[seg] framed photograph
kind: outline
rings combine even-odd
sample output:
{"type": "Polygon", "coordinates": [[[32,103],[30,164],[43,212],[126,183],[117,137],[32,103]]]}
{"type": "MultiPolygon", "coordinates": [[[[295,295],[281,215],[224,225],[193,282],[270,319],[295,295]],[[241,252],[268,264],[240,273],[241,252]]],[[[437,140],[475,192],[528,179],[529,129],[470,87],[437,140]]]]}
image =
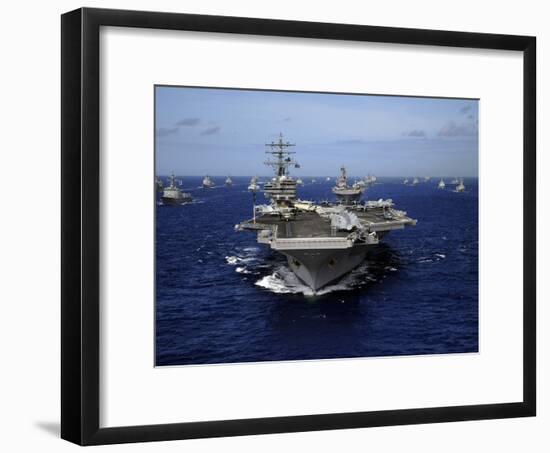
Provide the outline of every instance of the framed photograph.
{"type": "Polygon", "coordinates": [[[533,37],[245,18],[82,8],[62,15],[62,438],[81,445],[88,445],[534,416],[536,412],[536,282],[535,79],[536,41],[533,37]]]}

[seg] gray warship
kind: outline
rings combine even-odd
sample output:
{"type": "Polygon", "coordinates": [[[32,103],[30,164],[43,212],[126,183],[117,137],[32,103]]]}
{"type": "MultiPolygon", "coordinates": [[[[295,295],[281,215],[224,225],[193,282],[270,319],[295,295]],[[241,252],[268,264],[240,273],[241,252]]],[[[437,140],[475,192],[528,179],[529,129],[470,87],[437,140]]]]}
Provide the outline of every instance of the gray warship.
{"type": "Polygon", "coordinates": [[[176,182],[175,176],[172,174],[169,179],[170,181],[170,185],[163,188],[163,193],[161,197],[162,203],[165,205],[177,205],[192,201],[192,197],[190,193],[182,192],[177,185],[176,182]]]}
{"type": "Polygon", "coordinates": [[[377,177],[374,175],[369,174],[370,175],[366,175],[368,176],[364,178],[365,183],[369,186],[370,186],[374,185],[377,181],[377,177]]]}
{"type": "Polygon", "coordinates": [[[288,149],[296,145],[284,141],[281,134],[278,141],[267,144],[269,157],[264,163],[274,169],[276,175],[264,185],[264,195],[270,200],[269,204],[256,205],[256,190],[251,190],[254,197],[253,218],[236,225],[236,230],[257,232],[257,243],[268,245],[272,249],[286,256],[291,269],[301,281],[315,291],[343,276],[363,262],[369,250],[376,246],[389,231],[402,229],[409,225],[415,225],[417,221],[407,216],[406,212],[395,209],[392,200],[384,200],[347,203],[326,203],[320,204],[310,201],[298,200],[296,192],[297,183],[289,174],[290,167],[300,168],[292,156],[295,152],[288,149]]]}
{"type": "Polygon", "coordinates": [[[356,183],[349,187],[347,180],[347,175],[345,166],[342,165],[340,169],[341,172],[339,177],[337,179],[336,184],[333,188],[332,191],[336,196],[341,203],[346,204],[351,204],[358,201],[361,197],[363,193],[365,185],[356,183]]]}
{"type": "Polygon", "coordinates": [[[215,184],[208,174],[203,178],[202,183],[202,188],[207,189],[214,187],[215,184]]]}
{"type": "Polygon", "coordinates": [[[157,192],[162,192],[164,188],[164,185],[161,179],[157,176],[155,178],[155,188],[157,192]]]}

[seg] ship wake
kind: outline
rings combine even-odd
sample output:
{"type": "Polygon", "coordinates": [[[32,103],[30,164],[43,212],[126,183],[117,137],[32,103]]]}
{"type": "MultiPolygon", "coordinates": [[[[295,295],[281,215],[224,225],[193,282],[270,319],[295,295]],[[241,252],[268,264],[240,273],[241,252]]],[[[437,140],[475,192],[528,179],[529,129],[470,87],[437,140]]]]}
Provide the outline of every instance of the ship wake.
{"type": "Polygon", "coordinates": [[[388,274],[398,272],[397,263],[392,259],[387,257],[381,260],[375,257],[366,260],[359,266],[335,282],[315,291],[300,280],[281,258],[274,256],[272,260],[258,257],[259,248],[254,247],[237,250],[233,255],[224,257],[228,265],[233,266],[236,273],[241,274],[245,280],[253,280],[255,285],[276,294],[301,294],[305,296],[321,296],[331,293],[342,291],[351,291],[363,288],[384,279],[388,274]]]}
{"type": "Polygon", "coordinates": [[[306,296],[320,296],[335,292],[355,290],[366,284],[377,281],[377,278],[369,271],[369,263],[366,262],[361,265],[334,283],[315,291],[305,284],[293,273],[291,269],[283,265],[279,266],[270,274],[264,276],[254,283],[256,285],[277,294],[302,294],[306,296]]]}
{"type": "Polygon", "coordinates": [[[314,291],[306,285],[286,266],[279,266],[271,274],[264,276],[254,283],[258,286],[277,294],[302,294],[306,296],[318,296],[323,295],[337,291],[353,290],[353,285],[349,285],[344,279],[333,285],[329,285],[322,288],[317,291],[314,291]]]}

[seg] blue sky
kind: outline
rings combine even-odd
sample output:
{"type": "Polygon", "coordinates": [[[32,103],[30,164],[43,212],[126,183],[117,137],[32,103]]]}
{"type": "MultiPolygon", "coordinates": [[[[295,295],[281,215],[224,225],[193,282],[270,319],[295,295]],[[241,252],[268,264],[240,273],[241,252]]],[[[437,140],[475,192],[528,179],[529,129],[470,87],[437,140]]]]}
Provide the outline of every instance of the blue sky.
{"type": "Polygon", "coordinates": [[[305,176],[336,175],[342,163],[347,166],[350,174],[358,176],[370,173],[380,176],[478,176],[478,100],[385,96],[263,91],[157,86],[156,91],[156,121],[155,130],[157,174],[198,175],[270,175],[270,169],[263,165],[265,145],[283,133],[284,139],[296,144],[296,159],[302,166],[291,174],[305,176]]]}

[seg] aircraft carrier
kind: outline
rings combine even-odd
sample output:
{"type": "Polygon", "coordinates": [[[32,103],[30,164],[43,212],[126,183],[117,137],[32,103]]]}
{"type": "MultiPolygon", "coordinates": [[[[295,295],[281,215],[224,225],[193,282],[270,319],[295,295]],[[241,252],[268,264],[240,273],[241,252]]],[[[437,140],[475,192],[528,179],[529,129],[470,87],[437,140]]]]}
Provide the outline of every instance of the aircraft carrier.
{"type": "Polygon", "coordinates": [[[333,203],[328,202],[322,203],[299,200],[296,193],[296,182],[289,174],[290,167],[299,168],[299,164],[291,156],[296,153],[289,150],[294,144],[284,142],[281,134],[277,141],[266,144],[270,158],[264,163],[274,169],[276,175],[264,185],[264,195],[270,200],[270,204],[256,205],[256,191],[252,190],[254,197],[253,218],[236,225],[236,229],[242,231],[253,231],[257,233],[257,242],[268,245],[272,249],[285,255],[292,271],[307,285],[315,291],[343,276],[363,262],[369,250],[377,245],[388,232],[402,229],[409,225],[415,225],[417,221],[407,216],[406,212],[395,209],[392,200],[360,201],[355,197],[338,197],[341,201],[333,203]]]}

